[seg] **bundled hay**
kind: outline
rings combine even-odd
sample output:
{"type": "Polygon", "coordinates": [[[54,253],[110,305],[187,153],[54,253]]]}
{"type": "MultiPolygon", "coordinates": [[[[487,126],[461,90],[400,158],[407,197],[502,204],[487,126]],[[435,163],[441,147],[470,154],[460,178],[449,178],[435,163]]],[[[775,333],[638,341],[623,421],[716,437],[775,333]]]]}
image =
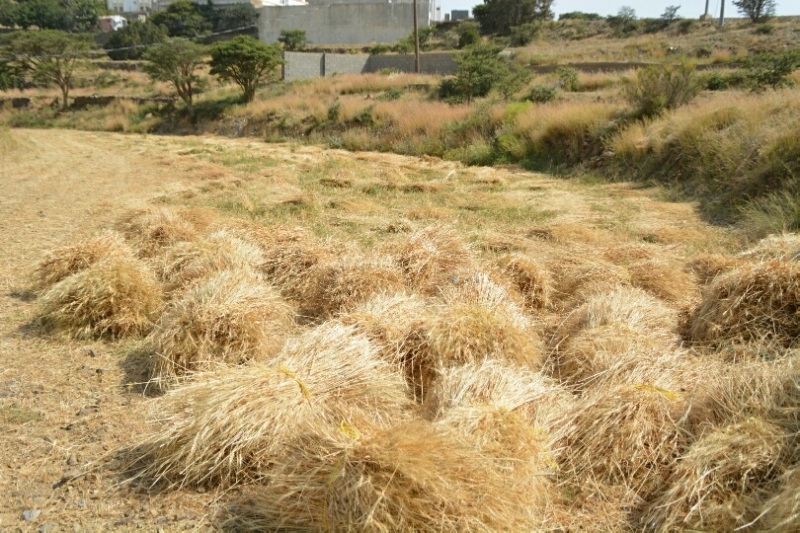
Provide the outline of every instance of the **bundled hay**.
{"type": "Polygon", "coordinates": [[[257,246],[263,252],[263,260],[258,268],[272,284],[279,288],[285,297],[301,304],[307,301],[313,301],[318,298],[320,277],[324,270],[315,267],[326,264],[329,257],[324,244],[319,242],[312,232],[305,228],[277,225],[266,227],[254,224],[231,229],[234,235],[257,246]]]}
{"type": "Polygon", "coordinates": [[[118,221],[117,228],[138,252],[139,257],[153,257],[164,249],[177,243],[196,240],[200,235],[199,231],[207,226],[207,222],[201,211],[186,211],[186,218],[179,213],[165,208],[152,208],[132,211],[118,221]]]}
{"type": "Polygon", "coordinates": [[[533,368],[540,366],[542,358],[541,341],[531,322],[514,303],[509,300],[505,288],[492,282],[486,274],[475,274],[445,295],[446,303],[437,314],[428,333],[432,351],[438,361],[443,365],[477,363],[489,358],[498,359],[533,368]]]}
{"type": "Polygon", "coordinates": [[[622,383],[609,383],[605,386],[590,389],[566,412],[558,425],[563,428],[559,444],[565,448],[561,455],[563,468],[575,478],[582,479],[590,476],[603,483],[622,485],[636,492],[641,498],[646,498],[660,488],[671,472],[675,460],[688,445],[688,436],[677,422],[686,412],[686,402],[680,393],[650,383],[629,381],[622,383]]]}
{"type": "Polygon", "coordinates": [[[688,335],[692,341],[714,343],[738,339],[747,341],[770,338],[789,346],[800,336],[800,321],[797,314],[800,309],[800,262],[769,261],[762,263],[743,265],[717,278],[704,292],[703,299],[689,318],[688,335]]]}
{"type": "Polygon", "coordinates": [[[89,267],[65,278],[50,288],[41,299],[40,317],[44,323],[56,328],[62,329],[75,338],[104,337],[116,338],[146,333],[152,326],[152,319],[161,305],[161,290],[151,270],[142,262],[134,258],[122,256],[112,256],[95,263],[89,267]]]}
{"type": "Polygon", "coordinates": [[[632,332],[670,341],[676,338],[674,331],[677,325],[677,313],[662,302],[641,289],[620,286],[608,292],[597,294],[572,313],[560,329],[560,335],[567,338],[571,337],[583,330],[601,327],[608,327],[632,332]]]}
{"type": "Polygon", "coordinates": [[[62,247],[47,253],[34,272],[34,284],[37,289],[46,289],[69,276],[86,269],[103,259],[114,257],[129,259],[134,258],[134,252],[125,242],[119,233],[108,231],[75,245],[62,247]]]}
{"type": "Polygon", "coordinates": [[[377,295],[361,304],[351,311],[339,317],[339,321],[346,325],[353,325],[361,332],[367,335],[376,346],[380,357],[401,368],[412,391],[415,399],[421,401],[425,394],[425,386],[433,381],[432,366],[429,361],[430,355],[426,347],[426,326],[429,319],[427,302],[417,295],[401,293],[390,295],[377,295]]]}
{"type": "Polygon", "coordinates": [[[738,256],[742,258],[759,261],[779,260],[780,261],[800,261],[800,234],[792,233],[787,233],[778,235],[772,235],[761,240],[753,247],[738,256]]]}
{"type": "Polygon", "coordinates": [[[732,269],[740,265],[743,261],[733,257],[720,254],[702,254],[695,257],[686,264],[686,270],[694,275],[700,284],[706,285],[712,281],[719,275],[732,269]]]}
{"type": "Polygon", "coordinates": [[[562,412],[571,403],[571,395],[550,379],[539,373],[509,365],[490,359],[477,364],[470,364],[443,369],[430,394],[426,401],[426,406],[430,417],[435,420],[443,418],[449,410],[460,407],[492,406],[506,410],[518,412],[531,424],[545,428],[549,426],[548,421],[562,412]]]}
{"type": "Polygon", "coordinates": [[[328,317],[353,308],[373,296],[383,293],[395,293],[403,290],[405,286],[403,274],[397,267],[391,257],[378,255],[347,255],[329,267],[324,269],[324,274],[320,276],[319,295],[318,301],[313,306],[315,316],[328,317]]]}
{"type": "Polygon", "coordinates": [[[622,372],[644,361],[652,361],[673,348],[668,339],[662,336],[652,337],[634,329],[612,325],[605,325],[597,327],[580,330],[555,350],[548,360],[548,372],[560,381],[573,385],[585,386],[589,381],[596,379],[609,372],[622,372]]]}
{"type": "Polygon", "coordinates": [[[471,259],[470,251],[454,229],[438,225],[423,228],[414,232],[405,243],[398,255],[398,261],[411,287],[424,293],[435,294],[439,292],[440,288],[452,285],[452,280],[457,278],[468,265],[471,259]]]}
{"type": "Polygon", "coordinates": [[[570,308],[600,293],[607,292],[621,286],[630,286],[631,281],[629,272],[625,268],[603,261],[587,262],[583,260],[573,260],[560,258],[549,262],[549,269],[554,273],[555,285],[554,296],[559,299],[558,306],[562,308],[570,308]]]}
{"type": "Polygon", "coordinates": [[[631,512],[641,504],[641,500],[635,492],[623,486],[605,484],[591,478],[585,478],[566,485],[561,488],[570,495],[569,501],[558,507],[554,520],[556,525],[553,529],[557,531],[585,531],[602,532],[633,531],[631,512]]]}
{"type": "Polygon", "coordinates": [[[240,364],[253,359],[270,357],[278,352],[294,326],[294,311],[272,287],[263,283],[251,272],[244,270],[228,270],[216,274],[195,285],[168,306],[148,340],[154,346],[156,353],[152,360],[151,379],[160,389],[168,388],[177,376],[206,369],[218,363],[240,364]]]}
{"type": "Polygon", "coordinates": [[[287,342],[280,354],[269,361],[259,361],[244,367],[233,367],[209,374],[167,393],[155,406],[161,426],[132,453],[146,465],[140,475],[155,482],[162,480],[178,484],[209,484],[227,485],[266,478],[286,444],[302,434],[338,427],[344,420],[354,424],[371,423],[385,426],[403,419],[409,407],[405,382],[391,365],[377,357],[375,348],[365,336],[357,334],[354,328],[332,324],[321,326],[287,342]]]}
{"type": "Polygon", "coordinates": [[[197,280],[218,271],[231,270],[247,270],[258,267],[262,260],[261,251],[253,245],[235,237],[225,230],[216,232],[207,238],[192,242],[181,242],[167,249],[158,268],[159,277],[166,286],[166,291],[173,291],[188,285],[197,280]]]}
{"type": "Polygon", "coordinates": [[[632,285],[645,290],[657,297],[669,303],[681,306],[696,302],[699,297],[699,291],[692,275],[683,271],[680,266],[669,261],[661,259],[650,259],[632,263],[627,266],[632,285]]]}
{"type": "Polygon", "coordinates": [[[535,309],[543,309],[548,307],[552,290],[552,280],[550,274],[545,268],[523,255],[517,254],[507,254],[497,259],[496,264],[500,271],[511,279],[516,287],[524,297],[526,306],[535,309]]]}
{"type": "Polygon", "coordinates": [[[783,476],[781,490],[774,495],[763,504],[756,524],[759,531],[766,531],[775,533],[800,530],[800,489],[800,467],[795,467],[783,476]]]}
{"type": "Polygon", "coordinates": [[[781,429],[762,420],[752,418],[746,421],[712,431],[693,444],[677,463],[674,471],[668,482],[669,488],[650,504],[643,520],[645,528],[670,531],[686,529],[708,531],[731,531],[750,522],[755,516],[751,498],[781,473],[779,463],[785,451],[785,434],[781,429]]]}
{"type": "Polygon", "coordinates": [[[255,531],[285,530],[304,531],[514,531],[541,529],[541,517],[536,513],[546,505],[546,495],[532,490],[530,484],[498,470],[494,464],[442,427],[419,421],[385,430],[347,425],[333,437],[309,436],[290,445],[276,466],[269,485],[259,489],[234,509],[235,515],[230,524],[238,530],[255,531]]]}

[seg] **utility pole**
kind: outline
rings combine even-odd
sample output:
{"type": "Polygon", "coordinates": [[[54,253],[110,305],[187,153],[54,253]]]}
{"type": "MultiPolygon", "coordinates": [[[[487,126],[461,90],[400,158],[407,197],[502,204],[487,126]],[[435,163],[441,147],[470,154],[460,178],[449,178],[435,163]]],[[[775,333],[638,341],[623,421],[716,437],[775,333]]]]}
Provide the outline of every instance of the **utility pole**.
{"type": "Polygon", "coordinates": [[[703,18],[704,19],[708,18],[709,10],[709,6],[710,0],[706,0],[705,5],[705,12],[703,18]]]}
{"type": "Polygon", "coordinates": [[[421,71],[420,66],[420,48],[419,43],[418,20],[418,15],[417,0],[413,0],[413,6],[414,28],[415,50],[415,71],[418,75],[421,71]]]}
{"type": "Polygon", "coordinates": [[[719,27],[723,27],[724,25],[724,20],[725,4],[725,0],[721,0],[720,14],[719,21],[719,27]]]}

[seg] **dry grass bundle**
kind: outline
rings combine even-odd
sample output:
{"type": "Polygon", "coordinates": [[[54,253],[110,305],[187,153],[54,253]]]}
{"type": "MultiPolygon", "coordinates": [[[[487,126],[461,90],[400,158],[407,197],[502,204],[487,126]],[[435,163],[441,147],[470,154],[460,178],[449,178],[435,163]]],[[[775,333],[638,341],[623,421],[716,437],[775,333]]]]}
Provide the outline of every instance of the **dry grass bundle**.
{"type": "Polygon", "coordinates": [[[761,240],[754,246],[739,255],[739,257],[759,261],[777,260],[782,261],[800,261],[800,234],[792,233],[787,233],[778,235],[772,235],[761,240]]]}
{"type": "Polygon", "coordinates": [[[699,298],[699,291],[693,276],[681,269],[679,265],[663,259],[651,259],[632,263],[627,266],[632,285],[645,290],[659,298],[669,303],[681,306],[696,302],[699,298]]]}
{"type": "Polygon", "coordinates": [[[181,213],[165,208],[150,208],[148,209],[134,210],[119,220],[117,228],[138,252],[139,257],[152,257],[164,249],[177,243],[196,240],[199,236],[201,230],[206,228],[209,223],[203,211],[197,210],[185,211],[181,213]]]}
{"type": "Polygon", "coordinates": [[[559,526],[554,530],[563,531],[588,531],[593,532],[630,531],[634,530],[631,521],[631,511],[641,504],[641,500],[635,492],[623,486],[605,484],[591,478],[581,479],[579,484],[572,484],[562,487],[562,491],[569,495],[566,505],[557,507],[555,522],[559,526]]]}
{"type": "Polygon", "coordinates": [[[668,483],[669,488],[650,504],[643,518],[645,528],[669,531],[686,529],[708,531],[731,531],[750,522],[755,516],[752,497],[782,473],[779,463],[785,451],[785,434],[781,429],[762,420],[753,418],[746,421],[714,430],[695,442],[678,462],[668,483]]]}
{"type": "Polygon", "coordinates": [[[426,347],[426,326],[429,319],[427,302],[421,297],[414,294],[398,293],[391,295],[379,294],[357,306],[351,311],[339,317],[341,323],[354,326],[375,344],[381,357],[401,368],[416,399],[421,401],[426,394],[425,387],[435,379],[429,359],[430,355],[426,347]]]}
{"type": "Polygon", "coordinates": [[[113,257],[129,259],[134,258],[134,252],[125,242],[119,233],[108,231],[75,245],[62,247],[49,252],[39,264],[33,274],[34,284],[37,289],[46,289],[69,276],[90,267],[100,260],[113,257]]]}
{"type": "Polygon", "coordinates": [[[314,267],[327,262],[329,256],[324,245],[307,228],[278,225],[266,227],[254,224],[250,224],[232,229],[235,235],[258,246],[262,251],[264,258],[259,268],[271,283],[280,289],[285,297],[300,303],[312,298],[318,293],[319,277],[320,271],[314,267]]]}
{"type": "Polygon", "coordinates": [[[541,341],[531,322],[509,298],[506,288],[496,284],[485,274],[475,274],[447,293],[445,304],[437,314],[428,333],[432,351],[436,359],[443,365],[477,363],[490,358],[503,360],[531,368],[539,368],[542,358],[541,341]]]}
{"type": "Polygon", "coordinates": [[[215,484],[226,485],[269,477],[285,446],[299,435],[339,427],[343,420],[353,424],[370,423],[387,426],[404,418],[409,408],[405,382],[390,364],[378,358],[371,342],[352,328],[334,324],[325,324],[289,341],[279,355],[270,361],[256,362],[244,367],[233,367],[208,374],[166,394],[156,407],[161,426],[133,454],[145,463],[141,476],[155,481],[164,480],[179,484],[215,484]]]}
{"type": "Polygon", "coordinates": [[[501,272],[510,278],[516,287],[524,297],[526,306],[535,309],[543,309],[548,307],[553,286],[550,273],[542,266],[522,254],[507,254],[497,259],[495,263],[501,272]]]}
{"type": "Polygon", "coordinates": [[[477,364],[469,364],[442,369],[440,377],[435,383],[426,402],[427,414],[434,420],[443,418],[449,410],[461,407],[493,406],[505,410],[518,412],[528,423],[547,430],[550,421],[571,403],[571,394],[547,377],[540,373],[508,365],[496,360],[489,359],[477,364]]]}
{"type": "Polygon", "coordinates": [[[150,375],[152,382],[162,389],[168,388],[177,376],[206,369],[217,364],[239,364],[258,358],[264,359],[277,353],[294,326],[294,311],[275,289],[260,281],[254,273],[244,270],[227,270],[215,274],[190,288],[179,298],[169,304],[154,330],[148,338],[156,352],[152,360],[150,375]]]}
{"type": "Polygon", "coordinates": [[[141,261],[131,257],[113,256],[102,260],[62,280],[50,288],[41,299],[40,317],[46,325],[65,330],[75,338],[101,337],[115,338],[146,333],[152,326],[152,319],[161,306],[161,290],[151,270],[141,261]]]}
{"type": "Polygon", "coordinates": [[[598,294],[612,290],[617,287],[631,284],[630,274],[625,268],[603,261],[588,262],[583,260],[566,259],[559,257],[554,261],[550,261],[548,265],[550,271],[554,273],[555,287],[554,295],[560,300],[559,307],[568,308],[580,303],[598,294]]]}
{"type": "Polygon", "coordinates": [[[159,266],[158,270],[159,276],[168,291],[176,290],[188,285],[197,280],[218,271],[242,269],[246,270],[257,267],[262,262],[262,255],[260,249],[247,242],[235,237],[225,230],[221,230],[214,233],[206,239],[202,239],[192,242],[181,242],[167,249],[159,266]]]}
{"type": "Polygon", "coordinates": [[[800,530],[800,489],[800,467],[797,466],[783,476],[781,490],[766,501],[763,505],[757,521],[757,527],[759,531],[765,531],[777,533],[800,530]]]}
{"type": "Polygon", "coordinates": [[[561,336],[571,337],[583,330],[601,327],[608,327],[620,330],[629,330],[638,334],[645,334],[650,337],[671,340],[676,338],[674,331],[677,326],[677,313],[655,297],[640,289],[630,287],[620,286],[608,292],[596,294],[572,313],[561,328],[561,336]]]}
{"type": "Polygon", "coordinates": [[[642,498],[646,498],[661,487],[673,468],[675,459],[679,457],[688,444],[688,436],[677,421],[685,414],[686,403],[678,392],[649,383],[632,381],[623,383],[609,383],[605,386],[590,389],[565,413],[560,425],[563,429],[559,444],[565,448],[561,454],[563,467],[573,478],[582,479],[593,477],[603,483],[621,485],[634,491],[642,498]]]}
{"type": "Polygon", "coordinates": [[[323,267],[325,273],[320,276],[318,301],[314,303],[315,315],[322,317],[333,316],[343,311],[349,310],[373,296],[383,293],[395,293],[405,289],[404,275],[391,257],[373,254],[367,255],[345,255],[332,265],[323,267]]]}
{"type": "Polygon", "coordinates": [[[398,256],[399,263],[411,287],[424,293],[433,294],[437,293],[441,288],[452,284],[452,279],[457,278],[470,263],[471,255],[468,248],[454,229],[440,225],[434,225],[423,228],[414,232],[408,239],[400,250],[398,256]]]}
{"type": "Polygon", "coordinates": [[[797,316],[800,309],[800,264],[795,262],[770,261],[761,263],[743,265],[719,277],[704,291],[703,300],[689,317],[688,334],[693,341],[713,343],[737,339],[746,340],[773,339],[787,346],[793,343],[800,335],[800,321],[797,316]]]}
{"type": "Polygon", "coordinates": [[[686,270],[695,275],[699,283],[704,285],[709,283],[714,280],[717,276],[734,268],[741,264],[741,260],[734,257],[718,254],[702,254],[695,257],[686,264],[686,270]]]}
{"type": "Polygon", "coordinates": [[[621,372],[643,362],[654,360],[672,348],[665,337],[651,337],[644,333],[630,328],[611,325],[605,325],[578,331],[556,349],[548,360],[549,373],[563,383],[584,386],[589,382],[611,372],[621,372]]]}
{"type": "Polygon", "coordinates": [[[538,527],[536,512],[546,505],[546,495],[531,490],[529,482],[500,471],[496,466],[452,433],[437,425],[419,421],[386,430],[348,426],[333,437],[310,436],[289,446],[268,484],[234,509],[235,516],[231,524],[238,530],[256,531],[279,530],[308,531],[510,531],[534,530],[538,527]]]}

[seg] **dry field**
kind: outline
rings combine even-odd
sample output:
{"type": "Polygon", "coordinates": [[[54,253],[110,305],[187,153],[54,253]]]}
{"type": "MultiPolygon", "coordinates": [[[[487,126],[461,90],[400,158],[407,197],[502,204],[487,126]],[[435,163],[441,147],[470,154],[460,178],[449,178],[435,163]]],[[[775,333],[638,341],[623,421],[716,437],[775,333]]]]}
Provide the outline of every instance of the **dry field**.
{"type": "Polygon", "coordinates": [[[565,180],[509,168],[468,167],[437,159],[226,139],[17,129],[0,133],[0,531],[191,530],[631,530],[788,530],[800,528],[798,425],[800,382],[795,340],[800,334],[800,239],[791,235],[747,244],[731,231],[702,223],[691,204],[666,202],[660,190],[565,180]]]}

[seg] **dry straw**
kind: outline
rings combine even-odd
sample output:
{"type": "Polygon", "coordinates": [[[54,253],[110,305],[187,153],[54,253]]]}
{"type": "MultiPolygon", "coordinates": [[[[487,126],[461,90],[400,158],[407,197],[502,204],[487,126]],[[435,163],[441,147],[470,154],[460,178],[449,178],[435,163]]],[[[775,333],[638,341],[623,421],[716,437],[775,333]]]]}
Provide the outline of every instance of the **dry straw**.
{"type": "Polygon", "coordinates": [[[489,358],[504,360],[529,368],[538,368],[542,360],[542,350],[541,341],[531,321],[508,297],[508,289],[493,282],[486,274],[477,273],[445,293],[445,303],[437,313],[429,331],[430,346],[437,361],[443,365],[477,363],[489,358]]]}
{"type": "Polygon", "coordinates": [[[754,246],[739,255],[740,258],[761,261],[775,260],[786,261],[800,261],[800,234],[794,233],[787,233],[778,235],[772,235],[760,241],[754,246]]]}
{"type": "Polygon", "coordinates": [[[426,330],[429,319],[428,302],[417,294],[397,293],[387,295],[379,294],[360,304],[351,311],[338,317],[341,323],[354,326],[368,337],[377,347],[379,356],[403,371],[415,399],[421,401],[426,393],[425,387],[435,379],[430,362],[430,352],[427,348],[426,330]]]}
{"type": "Polygon", "coordinates": [[[800,489],[800,466],[795,466],[795,468],[786,473],[782,478],[781,489],[766,501],[761,508],[758,518],[754,521],[759,531],[767,531],[771,533],[779,533],[800,530],[800,489]]]}
{"type": "Polygon", "coordinates": [[[524,297],[526,306],[535,309],[544,309],[549,306],[553,285],[550,273],[541,265],[521,254],[507,254],[497,259],[495,263],[500,272],[509,278],[524,297]]]}
{"type": "Polygon", "coordinates": [[[168,292],[180,289],[199,279],[218,271],[255,268],[262,262],[262,255],[259,248],[232,235],[227,231],[221,230],[214,233],[207,238],[191,242],[180,242],[168,248],[160,259],[157,271],[168,292]]]}
{"type": "Polygon", "coordinates": [[[641,498],[646,498],[661,488],[671,472],[675,460],[688,445],[688,436],[678,423],[687,408],[682,393],[652,383],[630,381],[591,388],[565,413],[560,425],[563,429],[559,444],[564,447],[561,464],[572,480],[581,480],[591,477],[602,483],[622,485],[635,491],[641,498]]]}
{"type": "Polygon", "coordinates": [[[46,289],[69,276],[86,269],[103,259],[114,257],[129,259],[133,258],[134,252],[125,242],[122,236],[116,232],[108,231],[75,245],[62,247],[47,253],[34,272],[33,276],[36,289],[46,289]]]}
{"type": "Polygon", "coordinates": [[[650,259],[634,262],[626,266],[630,275],[631,283],[634,287],[638,287],[671,304],[681,306],[696,302],[699,298],[699,292],[694,276],[682,270],[679,264],[665,259],[650,259]]]}
{"type": "Polygon", "coordinates": [[[286,446],[300,435],[338,427],[343,420],[357,425],[363,421],[384,426],[403,420],[408,411],[409,405],[405,382],[392,366],[378,357],[371,342],[352,328],[328,323],[288,341],[281,353],[270,360],[198,376],[196,380],[169,392],[153,406],[161,424],[151,436],[131,453],[145,465],[140,475],[154,483],[163,480],[177,484],[210,484],[226,485],[267,478],[286,446]]]}
{"type": "Polygon", "coordinates": [[[800,305],[800,263],[771,260],[763,263],[745,264],[717,278],[704,292],[703,299],[689,318],[688,334],[691,339],[698,342],[716,343],[738,339],[747,341],[771,338],[787,346],[795,342],[800,334],[800,321],[797,316],[800,305]]]}
{"type": "Polygon", "coordinates": [[[427,294],[438,294],[441,288],[452,285],[454,279],[458,279],[464,269],[468,267],[471,259],[470,251],[458,234],[453,228],[440,225],[426,227],[416,231],[411,235],[398,252],[398,260],[411,288],[427,294]]]}
{"type": "Polygon", "coordinates": [[[60,329],[77,338],[106,337],[116,338],[147,333],[151,329],[154,316],[161,306],[161,290],[152,271],[141,261],[131,257],[112,256],[95,263],[89,267],[63,279],[48,290],[41,299],[40,317],[46,325],[60,329]]]}
{"type": "Polygon", "coordinates": [[[198,239],[201,232],[210,225],[211,216],[208,212],[200,210],[186,210],[178,212],[165,208],[151,208],[132,211],[121,218],[117,224],[117,229],[124,234],[129,243],[138,251],[138,255],[142,257],[153,257],[168,247],[180,242],[186,242],[198,239]]]}
{"type": "Polygon", "coordinates": [[[280,530],[309,531],[509,531],[535,530],[542,527],[536,514],[546,496],[532,490],[527,478],[520,479],[499,470],[496,465],[454,434],[438,425],[417,421],[388,429],[345,423],[334,436],[309,435],[290,444],[276,465],[269,484],[262,488],[254,489],[250,497],[234,508],[234,517],[230,522],[237,530],[256,531],[280,530]]]}
{"type": "Polygon", "coordinates": [[[252,272],[245,270],[227,270],[215,274],[198,283],[169,304],[148,340],[155,350],[151,365],[150,378],[158,388],[167,389],[179,375],[208,369],[217,364],[241,364],[249,360],[274,356],[281,348],[287,336],[294,329],[294,314],[292,308],[275,289],[264,283],[252,272]]]}
{"type": "Polygon", "coordinates": [[[566,309],[571,308],[600,293],[607,292],[621,286],[630,285],[631,280],[629,272],[624,268],[605,261],[587,261],[583,259],[567,258],[561,256],[556,260],[548,261],[548,266],[553,274],[555,283],[554,298],[560,301],[555,302],[558,307],[566,309]]]}
{"type": "Polygon", "coordinates": [[[786,450],[786,434],[778,427],[759,419],[751,418],[745,421],[711,431],[693,444],[679,460],[669,481],[667,490],[650,504],[643,520],[646,529],[672,530],[731,531],[752,521],[756,513],[754,498],[781,474],[780,462],[786,450]]]}
{"type": "Polygon", "coordinates": [[[324,271],[319,277],[319,294],[315,306],[315,316],[328,317],[353,309],[357,305],[366,301],[375,294],[401,292],[405,287],[403,274],[391,257],[374,254],[348,254],[329,266],[320,267],[324,271]]]}
{"type": "Polygon", "coordinates": [[[686,265],[686,270],[695,275],[698,282],[704,285],[713,281],[717,276],[730,270],[740,265],[743,261],[737,258],[720,254],[701,254],[691,259],[686,265]]]}

